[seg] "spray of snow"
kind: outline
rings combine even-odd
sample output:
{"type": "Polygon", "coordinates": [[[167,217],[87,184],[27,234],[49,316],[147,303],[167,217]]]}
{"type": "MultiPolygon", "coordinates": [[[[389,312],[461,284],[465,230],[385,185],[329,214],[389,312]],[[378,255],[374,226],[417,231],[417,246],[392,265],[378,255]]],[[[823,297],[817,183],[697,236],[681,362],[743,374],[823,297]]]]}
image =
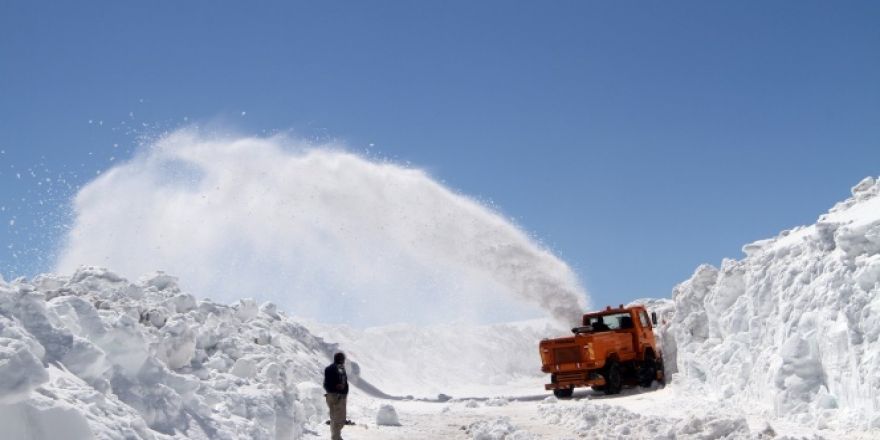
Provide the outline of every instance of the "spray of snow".
{"type": "Polygon", "coordinates": [[[719,268],[706,265],[698,268],[692,277],[674,289],[675,315],[671,330],[674,334],[675,359],[666,365],[677,365],[680,382],[725,400],[739,402],[745,407],[763,407],[768,414],[818,428],[835,427],[880,428],[880,309],[880,182],[868,177],[852,189],[852,197],[836,205],[814,225],[783,232],[776,238],[755,242],[744,247],[747,257],[739,261],[725,260],[719,268]]]}
{"type": "Polygon", "coordinates": [[[426,326],[400,324],[362,329],[309,322],[303,323],[314,334],[336,343],[359,364],[362,374],[383,391],[396,396],[412,395],[418,398],[435,398],[441,394],[461,398],[485,395],[499,392],[508,393],[520,386],[530,393],[541,390],[540,386],[546,375],[540,371],[540,359],[537,346],[541,338],[568,333],[568,329],[559,327],[552,319],[535,320],[487,325],[456,325],[442,324],[426,326]]]}
{"type": "Polygon", "coordinates": [[[55,267],[60,272],[69,272],[84,264],[107,266],[132,279],[159,269],[179,276],[183,287],[199,295],[230,301],[243,294],[273,301],[289,311],[325,321],[370,325],[394,322],[433,323],[456,321],[485,322],[534,317],[540,308],[564,323],[576,323],[586,304],[586,294],[569,267],[496,212],[437,183],[421,170],[372,161],[344,151],[337,145],[315,146],[279,137],[265,138],[208,139],[191,130],[180,130],[161,139],[132,160],[108,170],[80,191],[75,199],[75,221],[55,267]]]}

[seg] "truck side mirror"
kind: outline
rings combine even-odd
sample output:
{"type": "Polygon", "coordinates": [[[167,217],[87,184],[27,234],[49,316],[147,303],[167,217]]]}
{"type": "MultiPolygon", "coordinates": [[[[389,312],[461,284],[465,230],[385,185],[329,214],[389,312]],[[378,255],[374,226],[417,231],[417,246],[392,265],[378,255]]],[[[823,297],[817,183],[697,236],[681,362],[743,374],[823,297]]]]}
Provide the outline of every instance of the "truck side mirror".
{"type": "Polygon", "coordinates": [[[651,312],[651,316],[652,324],[656,326],[657,324],[657,316],[656,312],[651,312]]]}

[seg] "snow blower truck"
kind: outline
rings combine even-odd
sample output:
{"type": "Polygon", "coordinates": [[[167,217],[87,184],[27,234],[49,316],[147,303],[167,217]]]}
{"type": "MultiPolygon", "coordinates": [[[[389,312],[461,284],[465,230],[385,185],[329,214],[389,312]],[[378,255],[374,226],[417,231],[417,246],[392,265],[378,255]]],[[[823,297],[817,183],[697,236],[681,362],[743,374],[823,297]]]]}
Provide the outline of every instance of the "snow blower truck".
{"type": "Polygon", "coordinates": [[[649,387],[654,380],[664,381],[662,355],[656,344],[653,327],[657,322],[656,312],[649,315],[645,307],[640,305],[628,307],[621,305],[616,309],[608,306],[605,310],[583,314],[582,326],[573,328],[573,336],[542,340],[539,345],[543,373],[550,373],[550,383],[545,385],[545,389],[552,390],[556,397],[567,398],[572,396],[574,388],[588,386],[608,394],[618,394],[625,383],[649,387]]]}

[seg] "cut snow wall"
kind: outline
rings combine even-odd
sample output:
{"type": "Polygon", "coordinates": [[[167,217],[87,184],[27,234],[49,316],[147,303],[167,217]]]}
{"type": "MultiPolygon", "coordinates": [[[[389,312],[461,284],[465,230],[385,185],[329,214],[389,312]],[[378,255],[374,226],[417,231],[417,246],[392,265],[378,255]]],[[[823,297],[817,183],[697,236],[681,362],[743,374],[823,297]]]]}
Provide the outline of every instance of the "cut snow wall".
{"type": "Polygon", "coordinates": [[[783,232],[777,237],[744,246],[747,257],[739,261],[725,260],[719,268],[706,265],[699,267],[691,278],[676,287],[672,293],[676,310],[672,328],[677,346],[677,366],[683,381],[697,384],[722,398],[748,402],[766,402],[771,413],[819,427],[836,424],[880,428],[880,241],[880,183],[868,177],[853,189],[851,198],[835,206],[814,225],[783,232]]]}
{"type": "Polygon", "coordinates": [[[175,278],[160,273],[135,284],[103,269],[82,268],[71,277],[44,276],[0,285],[0,437],[27,440],[72,439],[240,439],[285,440],[302,438],[305,425],[324,422],[325,414],[321,387],[308,381],[318,381],[336,346],[312,335],[308,330],[279,313],[270,302],[260,306],[252,300],[242,300],[231,306],[202,301],[178,290],[175,278]]]}

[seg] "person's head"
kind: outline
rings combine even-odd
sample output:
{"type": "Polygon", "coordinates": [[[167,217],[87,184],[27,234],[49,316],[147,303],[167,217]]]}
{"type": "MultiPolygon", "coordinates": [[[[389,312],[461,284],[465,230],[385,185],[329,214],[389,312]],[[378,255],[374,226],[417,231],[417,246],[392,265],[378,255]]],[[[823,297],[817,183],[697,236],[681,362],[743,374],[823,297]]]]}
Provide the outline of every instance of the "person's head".
{"type": "Polygon", "coordinates": [[[334,355],[334,363],[337,364],[344,364],[345,360],[345,354],[341,352],[339,352],[334,355]]]}

